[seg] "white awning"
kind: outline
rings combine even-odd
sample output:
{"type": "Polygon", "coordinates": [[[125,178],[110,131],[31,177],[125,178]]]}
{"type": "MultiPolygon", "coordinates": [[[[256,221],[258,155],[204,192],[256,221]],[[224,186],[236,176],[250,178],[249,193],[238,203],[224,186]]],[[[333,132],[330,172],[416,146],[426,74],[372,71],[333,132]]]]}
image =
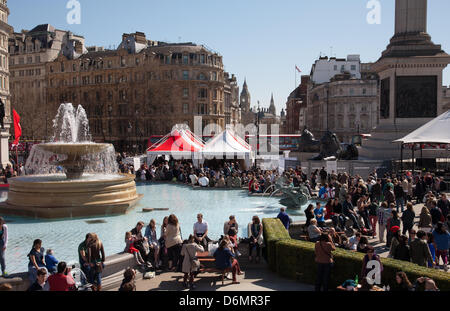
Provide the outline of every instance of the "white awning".
{"type": "Polygon", "coordinates": [[[393,141],[396,142],[400,142],[404,144],[425,143],[446,144],[450,144],[450,110],[449,110],[411,133],[403,138],[393,141]]]}

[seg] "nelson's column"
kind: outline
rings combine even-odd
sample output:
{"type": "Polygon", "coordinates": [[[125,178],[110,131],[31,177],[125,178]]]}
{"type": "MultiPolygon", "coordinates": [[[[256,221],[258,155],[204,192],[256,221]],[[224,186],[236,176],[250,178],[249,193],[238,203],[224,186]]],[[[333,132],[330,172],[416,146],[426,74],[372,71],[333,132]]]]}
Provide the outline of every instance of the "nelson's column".
{"type": "Polygon", "coordinates": [[[386,49],[382,54],[380,58],[372,67],[380,76],[379,126],[371,133],[372,137],[364,143],[360,153],[361,157],[371,159],[399,159],[401,146],[391,142],[405,136],[444,112],[442,97],[442,81],[443,71],[450,62],[450,56],[442,50],[441,46],[433,43],[430,36],[427,32],[427,0],[396,0],[395,11],[395,33],[386,49]]]}
{"type": "Polygon", "coordinates": [[[9,131],[11,123],[11,109],[10,104],[9,81],[9,72],[8,41],[10,33],[12,33],[13,29],[8,23],[9,10],[7,6],[7,0],[0,0],[0,97],[1,101],[0,106],[0,116],[2,120],[0,128],[1,133],[0,136],[0,163],[5,167],[9,162],[9,147],[8,140],[10,136],[9,131]]]}

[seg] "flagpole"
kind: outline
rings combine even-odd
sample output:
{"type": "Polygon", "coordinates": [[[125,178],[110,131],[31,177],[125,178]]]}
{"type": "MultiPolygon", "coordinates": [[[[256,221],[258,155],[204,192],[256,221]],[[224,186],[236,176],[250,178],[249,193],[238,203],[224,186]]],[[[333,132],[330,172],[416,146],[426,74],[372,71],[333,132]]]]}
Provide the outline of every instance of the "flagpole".
{"type": "Polygon", "coordinates": [[[19,176],[19,170],[18,155],[18,145],[16,145],[16,165],[17,173],[19,176]]]}

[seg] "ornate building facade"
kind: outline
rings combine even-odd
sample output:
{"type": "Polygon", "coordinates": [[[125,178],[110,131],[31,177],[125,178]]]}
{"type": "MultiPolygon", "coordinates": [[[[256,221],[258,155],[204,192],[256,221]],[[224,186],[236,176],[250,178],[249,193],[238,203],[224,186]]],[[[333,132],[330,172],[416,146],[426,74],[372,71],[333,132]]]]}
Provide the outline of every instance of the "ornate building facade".
{"type": "Polygon", "coordinates": [[[3,167],[4,166],[9,163],[9,145],[8,140],[10,136],[10,129],[12,121],[11,112],[10,92],[9,79],[10,81],[9,66],[8,39],[13,30],[12,28],[8,23],[8,19],[10,12],[7,6],[7,0],[0,0],[0,98],[4,106],[5,115],[3,119],[4,125],[4,129],[0,129],[0,161],[3,167]]]}
{"type": "Polygon", "coordinates": [[[45,110],[46,102],[47,83],[46,78],[46,63],[54,61],[62,52],[69,57],[74,51],[70,50],[70,47],[75,45],[79,51],[80,55],[87,52],[84,46],[84,38],[73,34],[67,31],[55,29],[52,25],[46,24],[37,26],[29,31],[24,30],[19,33],[13,33],[9,39],[10,64],[11,80],[10,78],[11,96],[11,106],[18,112],[21,117],[21,122],[24,140],[36,140],[45,139],[52,134],[52,129],[44,126],[42,120],[46,120],[46,125],[52,120],[54,114],[47,115],[45,110]]]}
{"type": "Polygon", "coordinates": [[[361,79],[351,78],[350,74],[347,73],[335,75],[328,83],[324,83],[317,85],[311,83],[308,89],[308,96],[306,114],[306,126],[319,140],[327,130],[336,133],[341,142],[351,143],[353,135],[362,134],[367,134],[378,125],[378,80],[376,74],[361,73],[361,79]]]}
{"type": "Polygon", "coordinates": [[[225,128],[225,74],[223,69],[222,56],[202,46],[191,43],[171,44],[147,40],[144,33],[137,32],[133,34],[123,34],[122,42],[117,50],[107,50],[97,49],[71,58],[62,54],[54,61],[46,64],[47,80],[47,109],[54,113],[61,102],[67,102],[83,105],[87,111],[94,141],[111,141],[118,150],[144,151],[149,137],[153,135],[166,135],[174,125],[184,123],[194,130],[194,117],[201,117],[203,123],[195,126],[204,129],[207,124],[215,124],[225,128]]]}
{"type": "Polygon", "coordinates": [[[241,119],[241,110],[239,102],[239,87],[237,83],[237,80],[234,74],[230,77],[229,73],[225,72],[225,77],[224,94],[225,116],[225,121],[226,125],[231,125],[235,126],[235,125],[240,123],[241,119]]]}
{"type": "Polygon", "coordinates": [[[284,129],[284,134],[297,134],[301,132],[306,124],[305,115],[306,117],[307,97],[308,86],[310,79],[310,75],[303,75],[301,78],[301,83],[289,96],[287,100],[286,107],[286,125],[284,129]]]}

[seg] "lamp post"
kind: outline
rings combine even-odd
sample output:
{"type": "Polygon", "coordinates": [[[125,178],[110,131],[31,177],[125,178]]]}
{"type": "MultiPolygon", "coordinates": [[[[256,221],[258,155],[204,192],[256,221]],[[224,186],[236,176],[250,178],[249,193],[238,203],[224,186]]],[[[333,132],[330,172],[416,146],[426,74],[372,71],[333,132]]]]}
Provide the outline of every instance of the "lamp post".
{"type": "Polygon", "coordinates": [[[257,170],[257,158],[259,155],[259,151],[260,129],[260,103],[258,100],[258,106],[256,116],[255,124],[257,128],[257,136],[256,149],[255,166],[255,170],[257,170]]]}
{"type": "Polygon", "coordinates": [[[111,121],[112,113],[113,109],[111,104],[109,104],[108,107],[108,118],[109,116],[108,123],[108,127],[110,139],[109,138],[110,142],[111,144],[112,142],[112,119],[111,121]]]}

